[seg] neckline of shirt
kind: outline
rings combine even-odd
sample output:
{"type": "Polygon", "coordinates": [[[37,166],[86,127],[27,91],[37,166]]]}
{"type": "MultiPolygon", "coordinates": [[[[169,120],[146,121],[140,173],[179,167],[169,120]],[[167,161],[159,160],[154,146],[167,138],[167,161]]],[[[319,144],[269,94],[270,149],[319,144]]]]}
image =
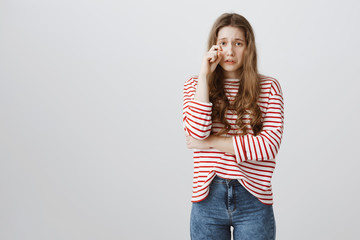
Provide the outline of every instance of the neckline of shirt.
{"type": "Polygon", "coordinates": [[[225,78],[224,81],[224,83],[229,83],[232,84],[230,83],[236,84],[240,82],[240,79],[232,78],[225,78]]]}

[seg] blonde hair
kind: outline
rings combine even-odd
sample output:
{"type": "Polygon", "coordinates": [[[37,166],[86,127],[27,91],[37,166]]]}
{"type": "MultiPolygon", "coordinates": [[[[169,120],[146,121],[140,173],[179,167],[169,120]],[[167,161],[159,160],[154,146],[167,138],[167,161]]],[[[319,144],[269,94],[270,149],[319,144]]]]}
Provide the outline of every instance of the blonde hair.
{"type": "Polygon", "coordinates": [[[232,104],[231,105],[225,94],[224,85],[224,78],[222,66],[218,65],[214,72],[210,75],[209,82],[209,92],[210,100],[213,104],[213,119],[219,120],[225,127],[215,135],[219,135],[230,132],[231,126],[225,117],[226,110],[230,110],[237,114],[236,126],[238,125],[242,135],[247,134],[249,130],[247,126],[243,121],[247,113],[250,117],[250,125],[255,135],[259,134],[263,127],[261,112],[260,108],[257,103],[259,97],[260,91],[259,76],[257,66],[257,57],[254,32],[250,24],[245,17],[235,13],[223,13],[214,23],[209,35],[208,42],[208,49],[209,49],[216,44],[219,30],[224,27],[229,26],[238,28],[244,33],[246,42],[246,47],[244,55],[243,63],[239,70],[239,76],[240,82],[238,92],[232,104]]]}

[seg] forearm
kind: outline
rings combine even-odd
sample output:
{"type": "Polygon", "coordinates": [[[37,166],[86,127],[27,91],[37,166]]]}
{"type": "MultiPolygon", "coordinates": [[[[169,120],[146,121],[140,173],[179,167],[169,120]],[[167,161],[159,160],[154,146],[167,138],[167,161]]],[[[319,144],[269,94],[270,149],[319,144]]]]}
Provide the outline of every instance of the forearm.
{"type": "Polygon", "coordinates": [[[224,137],[212,135],[211,135],[204,141],[207,141],[209,148],[214,148],[221,151],[231,154],[235,154],[233,143],[233,139],[230,137],[224,137]]]}
{"type": "Polygon", "coordinates": [[[203,74],[201,74],[200,76],[199,74],[197,89],[196,87],[196,92],[194,96],[194,100],[198,101],[203,102],[209,103],[209,92],[207,75],[203,74]]]}
{"type": "Polygon", "coordinates": [[[185,132],[189,135],[197,139],[205,139],[210,135],[212,126],[212,117],[211,119],[212,111],[212,103],[199,101],[194,100],[194,97],[197,87],[198,78],[189,78],[184,84],[183,114],[183,127],[185,132]]]}

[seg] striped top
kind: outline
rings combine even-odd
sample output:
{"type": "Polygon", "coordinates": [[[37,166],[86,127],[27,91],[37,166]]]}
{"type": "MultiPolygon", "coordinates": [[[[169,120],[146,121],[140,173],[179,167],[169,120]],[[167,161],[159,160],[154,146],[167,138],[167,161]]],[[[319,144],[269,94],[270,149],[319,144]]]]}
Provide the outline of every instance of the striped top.
{"type": "MultiPolygon", "coordinates": [[[[272,175],[275,168],[275,158],[280,146],[282,137],[284,120],[284,113],[283,108],[284,104],[280,85],[278,81],[271,77],[260,75],[260,86],[261,90],[258,102],[262,113],[263,123],[263,130],[255,137],[249,124],[248,125],[249,133],[241,137],[239,128],[235,124],[237,116],[230,111],[226,111],[226,118],[231,126],[231,131],[221,136],[232,137],[235,155],[215,149],[194,149],[193,157],[194,161],[193,185],[192,202],[198,202],[203,200],[209,195],[209,186],[215,175],[227,179],[236,179],[252,194],[265,204],[273,205],[273,196],[271,184],[272,175]]],[[[197,77],[191,77],[184,83],[183,114],[183,126],[186,133],[192,137],[200,140],[206,138],[212,133],[219,132],[223,126],[221,122],[212,121],[212,103],[201,102],[194,100],[197,84],[197,77]]],[[[239,85],[239,79],[225,79],[225,92],[230,102],[234,101],[239,85]]],[[[249,116],[247,115],[244,120],[245,123],[249,123],[249,116]]]]}

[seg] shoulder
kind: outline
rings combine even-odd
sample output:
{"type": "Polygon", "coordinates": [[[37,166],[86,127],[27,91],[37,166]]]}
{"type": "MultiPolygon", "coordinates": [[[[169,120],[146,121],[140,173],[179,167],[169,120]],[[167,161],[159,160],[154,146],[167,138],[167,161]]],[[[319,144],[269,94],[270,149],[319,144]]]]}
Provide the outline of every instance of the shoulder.
{"type": "Polygon", "coordinates": [[[268,76],[261,74],[259,74],[260,81],[260,85],[263,86],[267,85],[270,89],[271,95],[273,95],[277,94],[282,95],[282,91],[281,86],[279,81],[273,77],[268,76]]]}

